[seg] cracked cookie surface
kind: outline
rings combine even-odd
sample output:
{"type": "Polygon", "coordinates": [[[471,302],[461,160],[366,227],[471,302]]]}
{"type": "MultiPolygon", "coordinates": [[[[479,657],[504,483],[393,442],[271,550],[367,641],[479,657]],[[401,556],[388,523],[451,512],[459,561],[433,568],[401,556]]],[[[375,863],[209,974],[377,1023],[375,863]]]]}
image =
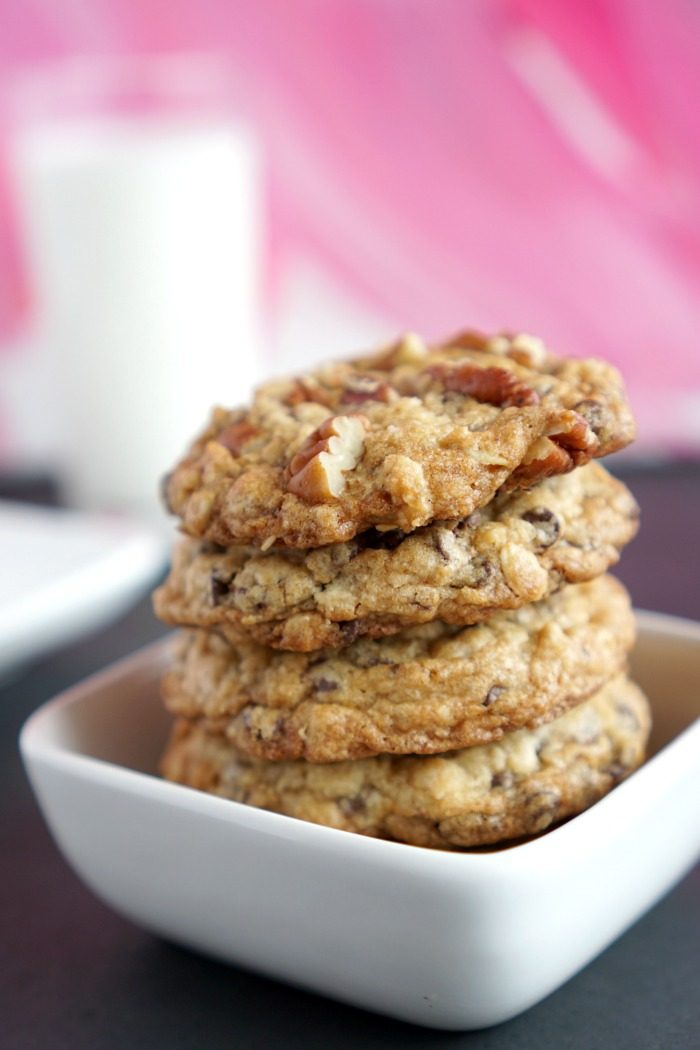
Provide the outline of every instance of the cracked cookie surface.
{"type": "Polygon", "coordinates": [[[466,331],[445,344],[429,348],[414,334],[373,356],[328,365],[307,377],[269,382],[258,389],[249,408],[214,411],[211,422],[165,482],[165,500],[190,535],[226,545],[238,542],[308,548],[346,540],[371,527],[409,531],[436,520],[464,517],[488,503],[499,489],[528,487],[544,477],[563,474],[591,459],[624,447],[634,437],[634,426],[618,371],[601,360],[556,358],[537,340],[526,335],[489,337],[466,331]]]}
{"type": "Polygon", "coordinates": [[[488,622],[464,629],[435,621],[380,640],[361,639],[342,651],[326,650],[312,654],[274,652],[254,643],[232,646],[212,632],[183,633],[175,663],[163,680],[161,694],[173,714],[214,723],[242,753],[270,760],[303,758],[312,762],[330,762],[382,753],[429,754],[486,743],[522,726],[532,727],[553,719],[584,700],[622,669],[634,641],[634,620],[625,588],[612,577],[604,576],[588,583],[567,586],[545,601],[493,616],[488,622]]]}
{"type": "Polygon", "coordinates": [[[620,675],[583,704],[538,729],[515,731],[496,743],[433,756],[381,756],[320,766],[302,762],[267,763],[241,758],[224,736],[207,731],[204,725],[179,720],[160,763],[165,778],[208,792],[301,819],[367,835],[393,839],[421,846],[449,848],[489,845],[540,832],[595,803],[643,761],[650,725],[649,706],[640,689],[620,675]]]}
{"type": "Polygon", "coordinates": [[[453,624],[477,623],[500,609],[511,609],[544,598],[566,582],[578,582],[595,577],[617,562],[620,549],[637,533],[638,508],[628,489],[598,464],[590,463],[567,475],[548,479],[529,490],[501,495],[465,520],[438,522],[409,534],[371,530],[347,542],[308,551],[276,548],[265,552],[250,546],[223,548],[186,538],[176,549],[170,576],[155,594],[156,615],[172,625],[216,628],[234,643],[245,636],[272,647],[303,652],[329,647],[344,647],[361,636],[380,637],[438,618],[453,624]]]}

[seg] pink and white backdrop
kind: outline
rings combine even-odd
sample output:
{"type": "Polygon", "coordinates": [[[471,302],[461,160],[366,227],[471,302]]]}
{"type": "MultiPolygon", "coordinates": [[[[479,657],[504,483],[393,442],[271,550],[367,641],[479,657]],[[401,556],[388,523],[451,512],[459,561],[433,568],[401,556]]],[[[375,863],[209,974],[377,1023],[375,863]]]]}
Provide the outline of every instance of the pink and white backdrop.
{"type": "MultiPolygon", "coordinates": [[[[352,340],[401,326],[438,336],[466,323],[492,328],[513,327],[539,333],[564,353],[605,355],[624,368],[642,426],[642,448],[677,453],[700,451],[700,4],[687,0],[378,0],[113,0],[0,0],[0,100],[7,98],[16,77],[46,61],[68,56],[215,52],[229,64],[237,109],[256,128],[266,154],[269,235],[264,303],[278,368],[292,361],[304,339],[318,351],[352,350],[352,340]]],[[[0,112],[0,353],[16,353],[32,310],[32,286],[26,275],[7,175],[8,113],[0,112]]]]}

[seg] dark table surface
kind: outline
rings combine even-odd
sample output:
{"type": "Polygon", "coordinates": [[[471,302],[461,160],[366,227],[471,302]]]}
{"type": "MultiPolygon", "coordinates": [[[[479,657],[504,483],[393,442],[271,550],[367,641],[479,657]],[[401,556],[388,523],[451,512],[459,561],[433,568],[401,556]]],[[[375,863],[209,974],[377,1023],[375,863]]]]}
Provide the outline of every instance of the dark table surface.
{"type": "MultiPolygon", "coordinates": [[[[162,634],[145,599],[128,615],[107,630],[51,655],[17,673],[0,688],[0,759],[3,868],[0,899],[0,1048],[36,1050],[70,1048],[166,1047],[170,1050],[183,1048],[416,1047],[588,1050],[611,1047],[674,1050],[700,1047],[700,868],[696,870],[604,953],[551,997],[509,1023],[478,1033],[443,1033],[413,1027],[327,1000],[209,960],[151,937],[111,912],[91,895],[60,857],[40,817],[19,762],[15,741],[21,724],[31,711],[59,690],[162,634]]],[[[700,465],[627,472],[625,476],[642,506],[643,531],[626,553],[617,573],[631,590],[637,605],[700,619],[700,575],[698,545],[700,526],[700,465]]]]}

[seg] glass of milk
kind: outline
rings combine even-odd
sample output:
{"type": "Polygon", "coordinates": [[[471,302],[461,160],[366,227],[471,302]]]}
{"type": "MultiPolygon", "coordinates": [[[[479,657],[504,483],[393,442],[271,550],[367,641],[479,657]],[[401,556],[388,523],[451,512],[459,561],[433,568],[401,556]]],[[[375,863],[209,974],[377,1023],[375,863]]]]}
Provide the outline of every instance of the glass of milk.
{"type": "MultiPolygon", "coordinates": [[[[215,403],[235,404],[246,399],[263,371],[258,323],[258,298],[263,231],[261,169],[258,145],[250,131],[230,115],[227,78],[212,60],[181,57],[69,63],[44,71],[20,91],[14,154],[14,175],[34,303],[34,341],[41,381],[36,388],[50,391],[44,417],[51,419],[50,449],[69,504],[81,507],[127,509],[149,517],[160,514],[157,497],[158,479],[173,464],[215,403]]],[[[36,422],[37,405],[26,406],[36,422]]]]}

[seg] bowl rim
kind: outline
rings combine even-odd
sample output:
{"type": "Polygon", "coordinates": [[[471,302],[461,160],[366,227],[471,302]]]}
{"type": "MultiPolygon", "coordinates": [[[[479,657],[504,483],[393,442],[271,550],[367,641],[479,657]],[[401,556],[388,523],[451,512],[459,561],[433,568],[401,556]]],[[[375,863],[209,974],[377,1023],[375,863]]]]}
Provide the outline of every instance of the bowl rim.
{"type": "MultiPolygon", "coordinates": [[[[632,800],[642,784],[650,798],[658,792],[658,782],[678,779],[700,749],[700,715],[592,807],[535,837],[514,844],[461,851],[436,849],[370,837],[297,819],[199,791],[120,764],[72,749],[51,738],[51,728],[60,712],[131,677],[145,681],[149,671],[152,677],[162,668],[174,639],[170,633],[60,692],[30,715],[20,731],[19,748],[28,771],[34,763],[52,767],[55,771],[160,803],[194,812],[225,824],[241,826],[248,831],[293,840],[301,848],[350,852],[354,858],[373,864],[411,865],[429,873],[464,875],[468,872],[497,876],[512,868],[514,861],[539,868],[566,855],[570,863],[581,853],[601,848],[609,832],[604,830],[629,822],[630,804],[634,810],[645,808],[632,800]]],[[[700,622],[656,612],[635,610],[642,645],[645,633],[698,643],[700,660],[700,622]]]]}

